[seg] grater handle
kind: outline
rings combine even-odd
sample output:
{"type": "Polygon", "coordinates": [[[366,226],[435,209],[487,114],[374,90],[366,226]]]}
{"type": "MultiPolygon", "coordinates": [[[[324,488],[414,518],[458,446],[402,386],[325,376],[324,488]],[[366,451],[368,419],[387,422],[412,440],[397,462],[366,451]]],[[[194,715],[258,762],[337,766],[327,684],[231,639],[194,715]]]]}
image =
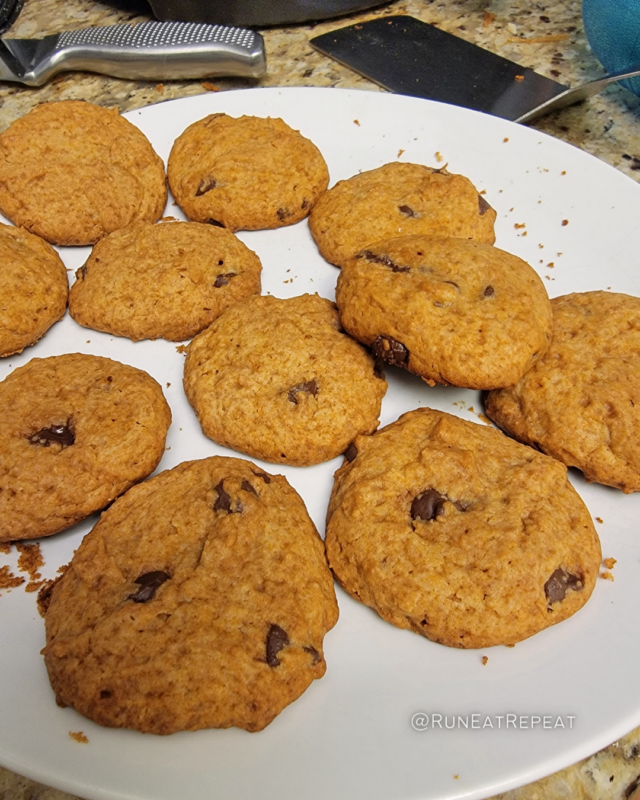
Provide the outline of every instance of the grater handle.
{"type": "Polygon", "coordinates": [[[23,81],[32,85],[41,85],[58,71],[84,70],[126,79],[175,80],[221,76],[261,77],[266,71],[266,60],[262,35],[248,29],[200,23],[150,21],[141,23],[88,28],[65,32],[39,40],[30,68],[23,81]]]}

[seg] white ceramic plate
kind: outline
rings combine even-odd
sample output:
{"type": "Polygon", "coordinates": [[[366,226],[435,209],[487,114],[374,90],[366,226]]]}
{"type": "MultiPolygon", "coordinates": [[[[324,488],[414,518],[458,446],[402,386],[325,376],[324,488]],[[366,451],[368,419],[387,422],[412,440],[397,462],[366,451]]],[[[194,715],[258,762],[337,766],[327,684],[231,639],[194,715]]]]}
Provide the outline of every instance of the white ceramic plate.
{"type": "MultiPolygon", "coordinates": [[[[484,798],[541,777],[591,754],[640,724],[640,701],[635,690],[640,649],[640,534],[640,498],[585,482],[576,471],[571,478],[597,522],[605,557],[616,557],[615,582],[599,579],[592,599],[576,616],[514,647],[466,651],[447,648],[395,628],[339,591],[340,621],[325,639],[328,673],[261,733],[211,730],[160,737],[98,727],[70,710],[56,707],[39,651],[44,643],[43,622],[36,609],[35,595],[17,588],[0,596],[0,763],[17,772],[91,800],[294,800],[384,800],[484,798]],[[417,711],[430,716],[427,730],[416,731],[410,722],[417,711]],[[81,730],[89,741],[83,745],[68,735],[81,730]],[[442,727],[434,726],[433,714],[442,714],[442,727]]],[[[497,245],[528,260],[544,278],[551,297],[573,291],[608,289],[640,295],[637,246],[640,186],[594,158],[528,128],[458,108],[394,95],[327,89],[250,89],[173,101],[128,114],[166,160],[173,140],[188,124],[212,112],[280,117],[317,143],[329,164],[331,183],[390,161],[420,162],[468,175],[497,211],[497,245]]],[[[105,355],[147,370],[162,384],[174,415],[161,470],[188,459],[229,452],[204,438],[180,388],[183,359],[172,342],[132,342],[80,328],[67,316],[35,346],[0,363],[0,377],[34,357],[76,351],[105,355]]],[[[263,292],[285,297],[312,291],[332,299],[338,271],[319,257],[305,222],[282,230],[239,234],[263,261],[263,292]]],[[[383,406],[382,425],[420,404],[435,407],[481,424],[479,393],[451,388],[432,388],[407,373],[389,368],[389,390],[383,406]]],[[[286,475],[304,498],[321,532],[336,461],[310,468],[263,467],[286,475]]],[[[94,520],[41,542],[45,577],[56,576],[94,520]]],[[[88,248],[62,249],[67,266],[75,270],[86,259],[88,248]]],[[[15,549],[0,560],[17,573],[15,549]]],[[[171,202],[166,212],[180,216],[171,202]]]]}

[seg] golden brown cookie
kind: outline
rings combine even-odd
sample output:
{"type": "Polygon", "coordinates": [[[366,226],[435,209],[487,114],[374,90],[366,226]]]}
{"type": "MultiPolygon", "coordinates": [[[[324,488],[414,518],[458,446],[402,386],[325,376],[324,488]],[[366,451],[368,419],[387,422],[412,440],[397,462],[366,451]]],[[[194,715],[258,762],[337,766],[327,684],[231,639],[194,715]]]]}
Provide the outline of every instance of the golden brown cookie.
{"type": "Polygon", "coordinates": [[[384,378],[376,372],[374,359],[362,346],[341,331],[335,305],[314,294],[288,299],[260,296],[230,308],[190,343],[184,369],[184,386],[187,397],[197,414],[204,433],[218,443],[269,462],[305,466],[326,461],[342,453],[358,433],[370,433],[377,428],[382,398],[388,387],[384,378]]]}
{"type": "Polygon", "coordinates": [[[32,360],[0,382],[0,415],[3,421],[0,431],[0,542],[52,535],[67,528],[106,506],[135,483],[148,476],[158,464],[164,451],[166,434],[171,420],[171,414],[160,387],[146,372],[102,357],[77,353],[32,360]]]}
{"type": "Polygon", "coordinates": [[[338,278],[336,300],[344,329],[389,363],[405,368],[429,382],[479,389],[488,389],[512,385],[545,353],[551,337],[551,307],[544,285],[534,270],[521,259],[485,243],[460,239],[440,239],[424,236],[408,236],[371,245],[344,265],[338,278]]]}
{"type": "Polygon", "coordinates": [[[82,543],[62,578],[54,586],[46,615],[45,661],[58,703],[71,706],[99,724],[161,734],[204,728],[236,726],[251,731],[260,730],[326,672],[322,638],[336,624],[338,613],[332,578],[326,562],[323,544],[300,497],[282,476],[267,474],[246,460],[215,457],[185,463],[135,487],[114,503],[82,543]]]}
{"type": "Polygon", "coordinates": [[[16,121],[0,134],[0,211],[16,224],[57,245],[91,245],[104,236],[137,220],[156,221],[162,215],[167,199],[166,181],[163,163],[143,133],[119,114],[118,110],[105,108],[82,101],[69,100],[41,104],[16,121]]]}
{"type": "Polygon", "coordinates": [[[627,493],[640,491],[640,298],[611,292],[593,291],[566,295],[552,300],[554,331],[549,352],[515,386],[490,393],[486,401],[486,412],[500,427],[519,440],[535,446],[569,466],[581,469],[587,480],[613,486],[627,493]]]}
{"type": "Polygon", "coordinates": [[[386,239],[409,235],[468,238],[493,244],[495,240],[494,229],[496,212],[466,177],[418,164],[393,162],[338,182],[322,196],[310,215],[309,227],[322,256],[339,267],[370,244],[386,239]]]}
{"type": "Polygon", "coordinates": [[[280,119],[245,116],[234,118],[221,113],[211,115],[190,125],[175,141],[168,160],[168,177],[171,191],[179,206],[190,220],[224,226],[232,231],[244,230],[271,229],[293,224],[305,218],[328,184],[328,170],[322,155],[315,145],[280,119]]]}
{"type": "Polygon", "coordinates": [[[137,340],[163,338],[174,341],[189,339],[205,328],[229,306],[260,292],[260,259],[230,231],[197,223],[172,221],[159,224],[139,222],[111,234],[96,244],[86,264],[79,269],[69,297],[70,316],[84,326],[137,340]]]}
{"type": "Polygon", "coordinates": [[[329,563],[339,581],[348,592],[397,627],[412,630],[436,642],[456,647],[476,648],[515,643],[571,616],[588,601],[597,579],[601,557],[599,540],[586,507],[567,479],[567,469],[557,461],[512,440],[491,428],[423,407],[406,415],[373,435],[358,437],[343,466],[337,471],[328,513],[326,544],[329,563]]]}
{"type": "Polygon", "coordinates": [[[20,352],[26,347],[40,339],[53,324],[63,317],[66,310],[68,291],[68,279],[64,265],[54,248],[40,238],[20,228],[0,224],[0,357],[20,352]]]}

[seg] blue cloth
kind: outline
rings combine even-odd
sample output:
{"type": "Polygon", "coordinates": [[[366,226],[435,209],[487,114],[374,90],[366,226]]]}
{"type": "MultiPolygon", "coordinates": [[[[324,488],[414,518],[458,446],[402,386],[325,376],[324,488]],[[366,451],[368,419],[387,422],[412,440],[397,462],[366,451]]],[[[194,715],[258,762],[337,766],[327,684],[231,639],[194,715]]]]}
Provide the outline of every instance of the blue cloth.
{"type": "MultiPolygon", "coordinates": [[[[640,0],[583,0],[582,11],[585,30],[591,48],[608,73],[617,72],[640,65],[640,0]]],[[[620,82],[628,89],[640,97],[640,77],[620,82]]]]}

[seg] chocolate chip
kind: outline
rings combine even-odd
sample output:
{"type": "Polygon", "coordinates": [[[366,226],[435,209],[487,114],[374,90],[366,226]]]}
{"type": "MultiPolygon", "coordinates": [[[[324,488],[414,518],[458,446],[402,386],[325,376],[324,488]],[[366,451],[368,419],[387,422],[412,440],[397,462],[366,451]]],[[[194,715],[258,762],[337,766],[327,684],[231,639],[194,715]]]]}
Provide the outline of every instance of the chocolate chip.
{"type": "Polygon", "coordinates": [[[494,288],[490,285],[489,285],[484,289],[483,296],[485,298],[494,296],[495,292],[494,288]]]}
{"type": "Polygon", "coordinates": [[[482,195],[478,195],[478,199],[479,213],[480,215],[484,215],[488,210],[493,210],[489,203],[486,201],[482,195]]]}
{"type": "Polygon", "coordinates": [[[321,656],[319,652],[312,646],[306,646],[302,649],[308,653],[312,656],[312,665],[314,666],[321,661],[321,656]]]}
{"type": "Polygon", "coordinates": [[[364,250],[358,253],[356,257],[365,259],[373,263],[377,263],[391,268],[393,272],[409,272],[411,267],[402,267],[394,263],[390,257],[386,255],[378,255],[368,250],[364,250]]]}
{"type": "Polygon", "coordinates": [[[371,348],[376,356],[381,358],[388,363],[397,366],[406,367],[409,359],[409,352],[405,346],[390,337],[386,337],[381,335],[372,343],[371,348]]]}
{"type": "Polygon", "coordinates": [[[215,280],[214,284],[213,284],[215,288],[219,288],[228,284],[231,278],[235,277],[237,273],[229,272],[227,273],[218,275],[215,280]]]}
{"type": "Polygon", "coordinates": [[[421,218],[421,214],[415,211],[410,207],[406,205],[398,206],[399,211],[406,217],[421,218]]]}
{"type": "Polygon", "coordinates": [[[623,800],[630,800],[632,796],[640,787],[640,774],[637,778],[628,785],[622,795],[623,800]]]}
{"type": "Polygon", "coordinates": [[[132,600],[137,603],[141,603],[146,602],[154,597],[157,590],[164,582],[170,579],[170,575],[162,571],[153,571],[139,576],[134,582],[141,586],[135,593],[128,596],[128,599],[132,600]]]}
{"type": "Polygon", "coordinates": [[[257,493],[253,486],[246,480],[243,480],[241,485],[241,489],[245,491],[249,492],[257,496],[257,493]]]}
{"type": "Polygon", "coordinates": [[[214,488],[218,495],[213,507],[214,512],[220,510],[230,512],[231,508],[231,498],[226,492],[223,487],[223,480],[214,488]]]}
{"type": "Polygon", "coordinates": [[[271,480],[271,478],[268,474],[260,472],[253,472],[256,476],[261,478],[266,484],[270,484],[271,480]]]}
{"type": "Polygon", "coordinates": [[[201,196],[205,194],[215,188],[217,184],[215,179],[211,177],[205,177],[200,183],[196,192],[195,196],[201,196]]]}
{"type": "Polygon", "coordinates": [[[544,585],[545,594],[549,602],[549,608],[553,604],[561,601],[565,598],[567,591],[572,590],[580,591],[583,587],[583,582],[580,576],[573,575],[560,568],[554,571],[549,579],[544,585]]]}
{"type": "Polygon", "coordinates": [[[73,445],[75,441],[75,435],[68,422],[66,425],[53,425],[47,428],[44,428],[28,437],[30,443],[38,446],[48,447],[53,443],[60,444],[62,449],[73,445]]]}
{"type": "Polygon", "coordinates": [[[266,661],[269,666],[276,667],[281,663],[277,656],[280,650],[289,645],[290,641],[286,632],[279,625],[272,624],[269,629],[266,641],[266,661]]]}
{"type": "Polygon", "coordinates": [[[306,210],[310,205],[310,201],[306,198],[304,198],[302,202],[301,207],[302,210],[306,210]]]}
{"type": "Polygon", "coordinates": [[[282,207],[277,210],[277,216],[280,221],[284,221],[284,220],[292,215],[292,213],[289,209],[285,207],[282,207]]]}
{"type": "Polygon", "coordinates": [[[219,221],[212,218],[208,218],[205,223],[208,224],[218,227],[225,228],[224,224],[219,221]]]}
{"type": "Polygon", "coordinates": [[[347,461],[352,462],[357,456],[357,448],[354,442],[351,442],[347,448],[344,453],[344,457],[345,457],[347,461]]]}
{"type": "Polygon", "coordinates": [[[413,499],[410,512],[412,519],[420,519],[426,521],[431,521],[443,513],[444,503],[448,498],[432,488],[430,488],[413,499]]]}
{"type": "Polygon", "coordinates": [[[107,699],[111,697],[113,693],[109,690],[101,690],[100,693],[100,698],[103,699],[107,699]]]}
{"type": "Polygon", "coordinates": [[[302,383],[297,384],[289,389],[287,395],[288,399],[293,403],[297,404],[298,402],[297,396],[299,392],[305,392],[315,397],[317,394],[319,388],[315,380],[312,380],[302,383]]]}

